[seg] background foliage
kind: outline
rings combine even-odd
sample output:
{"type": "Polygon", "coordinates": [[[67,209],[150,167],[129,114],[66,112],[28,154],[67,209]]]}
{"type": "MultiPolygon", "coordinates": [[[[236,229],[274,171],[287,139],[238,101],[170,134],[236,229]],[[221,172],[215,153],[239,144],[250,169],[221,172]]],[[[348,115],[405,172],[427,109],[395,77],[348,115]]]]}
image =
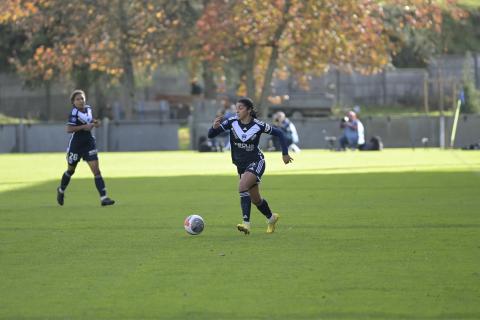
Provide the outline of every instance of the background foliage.
{"type": "Polygon", "coordinates": [[[428,0],[390,0],[386,1],[352,0],[337,2],[322,0],[280,0],[265,2],[252,1],[196,0],[167,1],[161,0],[108,1],[104,0],[74,3],[63,0],[0,0],[0,23],[2,42],[0,49],[0,64],[24,77],[26,84],[48,86],[51,81],[69,81],[86,90],[94,85],[100,91],[105,85],[120,83],[124,89],[122,93],[127,106],[127,117],[131,116],[133,106],[135,102],[136,74],[147,78],[159,64],[187,61],[192,77],[201,75],[205,89],[205,97],[210,98],[233,87],[237,94],[252,96],[264,112],[268,104],[272,79],[292,76],[307,89],[311,75],[323,74],[331,65],[346,71],[353,70],[368,74],[378,72],[392,64],[398,67],[424,66],[434,55],[449,52],[454,53],[479,50],[479,26],[475,22],[479,15],[478,8],[464,6],[452,0],[436,2],[428,0]]]}

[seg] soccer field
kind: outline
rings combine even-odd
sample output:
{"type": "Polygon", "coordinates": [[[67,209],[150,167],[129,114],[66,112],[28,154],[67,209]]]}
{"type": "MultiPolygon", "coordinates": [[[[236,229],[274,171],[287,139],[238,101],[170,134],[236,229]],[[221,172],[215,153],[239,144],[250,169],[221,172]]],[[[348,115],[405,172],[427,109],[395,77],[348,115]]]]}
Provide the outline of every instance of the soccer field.
{"type": "Polygon", "coordinates": [[[118,202],[112,207],[101,207],[92,177],[86,164],[81,162],[67,190],[64,207],[57,206],[55,189],[66,166],[64,154],[0,154],[0,319],[480,319],[480,152],[431,150],[386,150],[382,152],[335,152],[308,150],[293,155],[295,163],[285,166],[279,153],[266,153],[267,167],[261,186],[262,194],[281,218],[275,234],[267,235],[264,217],[252,205],[252,233],[248,236],[239,233],[234,226],[241,221],[236,172],[228,153],[201,154],[194,152],[100,153],[100,165],[110,196],[118,202]],[[207,226],[200,236],[190,236],[183,229],[183,218],[192,213],[201,214],[207,226]]]}

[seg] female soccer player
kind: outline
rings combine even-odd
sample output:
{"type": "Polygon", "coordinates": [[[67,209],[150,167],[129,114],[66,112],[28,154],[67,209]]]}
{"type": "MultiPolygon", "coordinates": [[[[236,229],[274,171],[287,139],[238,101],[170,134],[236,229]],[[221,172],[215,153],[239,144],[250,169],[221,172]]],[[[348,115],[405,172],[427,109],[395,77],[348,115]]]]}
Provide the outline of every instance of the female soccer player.
{"type": "Polygon", "coordinates": [[[242,98],[236,102],[236,116],[223,121],[221,116],[217,117],[214,122],[208,133],[208,137],[212,138],[225,131],[230,131],[230,138],[232,162],[237,166],[237,170],[240,177],[239,188],[240,200],[243,217],[243,223],[237,225],[237,229],[247,235],[250,233],[250,215],[251,203],[255,204],[260,212],[268,219],[267,233],[273,233],[275,230],[275,226],[279,219],[279,215],[272,212],[266,200],[261,197],[259,189],[259,185],[262,176],[265,170],[265,163],[264,156],[258,147],[261,134],[265,133],[276,136],[280,139],[284,163],[287,164],[293,161],[288,152],[288,147],[281,131],[263,122],[256,119],[256,112],[252,100],[248,98],[242,98]]]}
{"type": "Polygon", "coordinates": [[[86,105],[86,94],[81,90],[76,90],[71,93],[70,100],[72,104],[72,109],[67,123],[66,132],[72,133],[67,151],[67,158],[68,166],[61,179],[61,183],[57,190],[57,201],[60,206],[64,204],[65,191],[67,187],[79,161],[83,158],[88,164],[93,174],[96,187],[100,195],[101,206],[113,205],[115,201],[107,197],[106,192],[105,184],[100,172],[95,139],[91,132],[92,128],[100,126],[100,121],[93,118],[92,110],[91,106],[86,105]]]}

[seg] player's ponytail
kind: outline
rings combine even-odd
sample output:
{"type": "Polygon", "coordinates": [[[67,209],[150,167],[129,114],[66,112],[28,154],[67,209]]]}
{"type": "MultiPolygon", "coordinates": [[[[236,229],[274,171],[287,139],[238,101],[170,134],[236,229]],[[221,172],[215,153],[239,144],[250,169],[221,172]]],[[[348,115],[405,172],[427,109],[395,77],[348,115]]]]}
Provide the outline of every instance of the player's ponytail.
{"type": "Polygon", "coordinates": [[[257,111],[255,107],[253,107],[250,112],[251,117],[256,119],[257,117],[257,111]]]}
{"type": "Polygon", "coordinates": [[[250,111],[250,116],[254,118],[257,118],[257,111],[252,100],[249,98],[245,97],[238,100],[237,103],[240,103],[247,107],[250,111]]]}

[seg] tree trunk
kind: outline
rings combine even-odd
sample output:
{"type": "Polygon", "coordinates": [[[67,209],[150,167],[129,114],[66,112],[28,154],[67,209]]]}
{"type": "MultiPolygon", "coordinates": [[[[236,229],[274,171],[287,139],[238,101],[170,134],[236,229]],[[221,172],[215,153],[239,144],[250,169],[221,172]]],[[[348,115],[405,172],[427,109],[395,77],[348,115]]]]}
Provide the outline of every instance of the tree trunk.
{"type": "Polygon", "coordinates": [[[133,109],[135,102],[135,88],[134,69],[132,60],[131,53],[128,47],[129,35],[128,17],[124,6],[125,2],[122,0],[118,0],[118,6],[120,37],[120,51],[122,62],[123,71],[123,75],[121,81],[124,87],[123,94],[123,100],[126,119],[131,120],[133,113],[133,109]]]}
{"type": "Polygon", "coordinates": [[[46,112],[45,116],[45,120],[49,121],[52,120],[51,103],[51,82],[52,81],[48,80],[44,82],[45,88],[46,112]]]}
{"type": "Polygon", "coordinates": [[[74,73],[74,80],[76,88],[77,89],[83,90],[86,94],[88,94],[90,86],[91,77],[90,76],[91,74],[89,68],[90,66],[87,64],[83,64],[79,66],[74,66],[73,75],[74,73]]]}
{"type": "Polygon", "coordinates": [[[108,118],[109,116],[107,108],[107,103],[103,86],[103,82],[101,78],[97,78],[94,83],[95,95],[94,93],[95,99],[95,103],[94,108],[96,111],[95,113],[97,118],[102,119],[106,117],[108,118]]]}
{"type": "Polygon", "coordinates": [[[123,54],[123,64],[124,74],[122,78],[122,83],[125,88],[123,95],[124,95],[124,103],[125,115],[128,120],[132,119],[133,114],[133,110],[135,103],[135,85],[133,68],[133,64],[131,60],[129,55],[123,54]]]}
{"type": "Polygon", "coordinates": [[[255,57],[256,47],[255,45],[247,47],[247,52],[245,64],[246,84],[246,88],[247,96],[254,100],[254,101],[257,100],[256,91],[256,84],[254,72],[255,64],[255,57]]]}
{"type": "Polygon", "coordinates": [[[273,77],[273,73],[277,65],[277,61],[279,54],[279,49],[278,44],[281,37],[286,27],[289,20],[288,13],[291,6],[291,1],[287,0],[284,7],[283,12],[283,21],[279,25],[274,35],[272,47],[272,51],[269,59],[267,68],[265,73],[264,80],[261,91],[259,102],[259,110],[260,116],[267,117],[268,115],[268,103],[267,99],[270,93],[271,86],[271,82],[273,77]]]}
{"type": "Polygon", "coordinates": [[[202,61],[202,65],[203,69],[202,76],[204,84],[204,97],[207,99],[215,99],[216,97],[217,91],[217,87],[214,78],[210,63],[207,61],[202,61]]]}

